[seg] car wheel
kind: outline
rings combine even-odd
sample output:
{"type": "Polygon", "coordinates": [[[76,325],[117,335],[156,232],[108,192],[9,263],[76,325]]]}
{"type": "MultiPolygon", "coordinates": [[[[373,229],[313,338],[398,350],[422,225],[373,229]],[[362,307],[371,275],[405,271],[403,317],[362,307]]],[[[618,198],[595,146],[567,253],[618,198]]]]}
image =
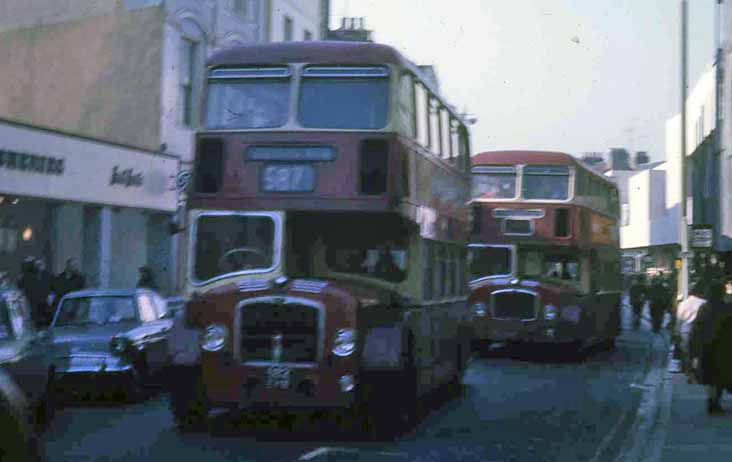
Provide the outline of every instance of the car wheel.
{"type": "Polygon", "coordinates": [[[174,372],[176,378],[175,383],[170,390],[170,405],[174,420],[179,430],[187,432],[204,430],[207,421],[208,413],[210,407],[207,399],[203,382],[201,376],[200,368],[192,367],[184,367],[174,372]]]}

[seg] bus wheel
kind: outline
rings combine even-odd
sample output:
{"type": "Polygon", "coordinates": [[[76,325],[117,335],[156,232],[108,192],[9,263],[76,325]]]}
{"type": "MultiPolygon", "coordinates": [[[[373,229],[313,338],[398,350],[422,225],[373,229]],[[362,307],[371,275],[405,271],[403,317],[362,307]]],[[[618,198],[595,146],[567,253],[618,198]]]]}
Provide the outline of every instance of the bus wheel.
{"type": "Polygon", "coordinates": [[[204,386],[201,377],[200,368],[184,367],[175,372],[178,379],[171,388],[170,393],[170,405],[174,420],[179,430],[186,432],[205,430],[209,408],[209,404],[207,400],[204,386]]]}

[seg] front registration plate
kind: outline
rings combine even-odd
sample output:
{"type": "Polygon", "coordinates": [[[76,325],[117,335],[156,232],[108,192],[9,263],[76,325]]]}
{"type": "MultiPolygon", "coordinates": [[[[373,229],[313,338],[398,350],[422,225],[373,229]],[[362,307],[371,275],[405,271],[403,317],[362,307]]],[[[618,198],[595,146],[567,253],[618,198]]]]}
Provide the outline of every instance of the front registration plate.
{"type": "Polygon", "coordinates": [[[505,340],[514,338],[519,334],[515,331],[496,331],[494,334],[494,338],[497,340],[505,340]]]}
{"type": "Polygon", "coordinates": [[[268,367],[266,373],[266,388],[286,389],[290,387],[290,383],[291,369],[287,366],[281,366],[277,365],[268,367]]]}

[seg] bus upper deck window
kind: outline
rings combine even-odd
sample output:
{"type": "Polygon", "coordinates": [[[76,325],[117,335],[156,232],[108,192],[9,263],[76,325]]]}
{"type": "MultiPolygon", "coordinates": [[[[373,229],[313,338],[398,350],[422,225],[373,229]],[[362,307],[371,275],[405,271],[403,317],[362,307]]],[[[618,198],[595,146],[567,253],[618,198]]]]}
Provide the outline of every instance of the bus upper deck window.
{"type": "Polygon", "coordinates": [[[555,200],[565,200],[569,198],[569,168],[565,166],[546,166],[533,165],[524,167],[523,171],[522,194],[524,199],[555,200]]]}
{"type": "Polygon", "coordinates": [[[196,160],[196,168],[195,191],[198,193],[215,193],[220,191],[223,181],[223,141],[216,138],[205,138],[200,140],[199,139],[196,160]]]}
{"type": "Polygon", "coordinates": [[[303,70],[300,92],[299,111],[299,120],[304,127],[311,128],[362,129],[381,129],[387,124],[389,101],[389,68],[381,66],[345,67],[330,67],[310,66],[303,70]]]}

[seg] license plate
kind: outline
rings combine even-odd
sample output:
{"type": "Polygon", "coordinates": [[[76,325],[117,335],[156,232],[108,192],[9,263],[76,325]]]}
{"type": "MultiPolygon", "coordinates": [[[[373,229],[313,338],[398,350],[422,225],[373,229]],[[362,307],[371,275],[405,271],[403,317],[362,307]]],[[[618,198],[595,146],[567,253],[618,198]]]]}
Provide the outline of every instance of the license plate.
{"type": "Polygon", "coordinates": [[[286,366],[271,366],[267,368],[266,377],[266,387],[269,388],[286,389],[290,387],[290,375],[291,369],[286,366]]]}
{"type": "Polygon", "coordinates": [[[517,336],[517,331],[496,331],[493,336],[496,340],[502,340],[511,339],[517,336]]]}

